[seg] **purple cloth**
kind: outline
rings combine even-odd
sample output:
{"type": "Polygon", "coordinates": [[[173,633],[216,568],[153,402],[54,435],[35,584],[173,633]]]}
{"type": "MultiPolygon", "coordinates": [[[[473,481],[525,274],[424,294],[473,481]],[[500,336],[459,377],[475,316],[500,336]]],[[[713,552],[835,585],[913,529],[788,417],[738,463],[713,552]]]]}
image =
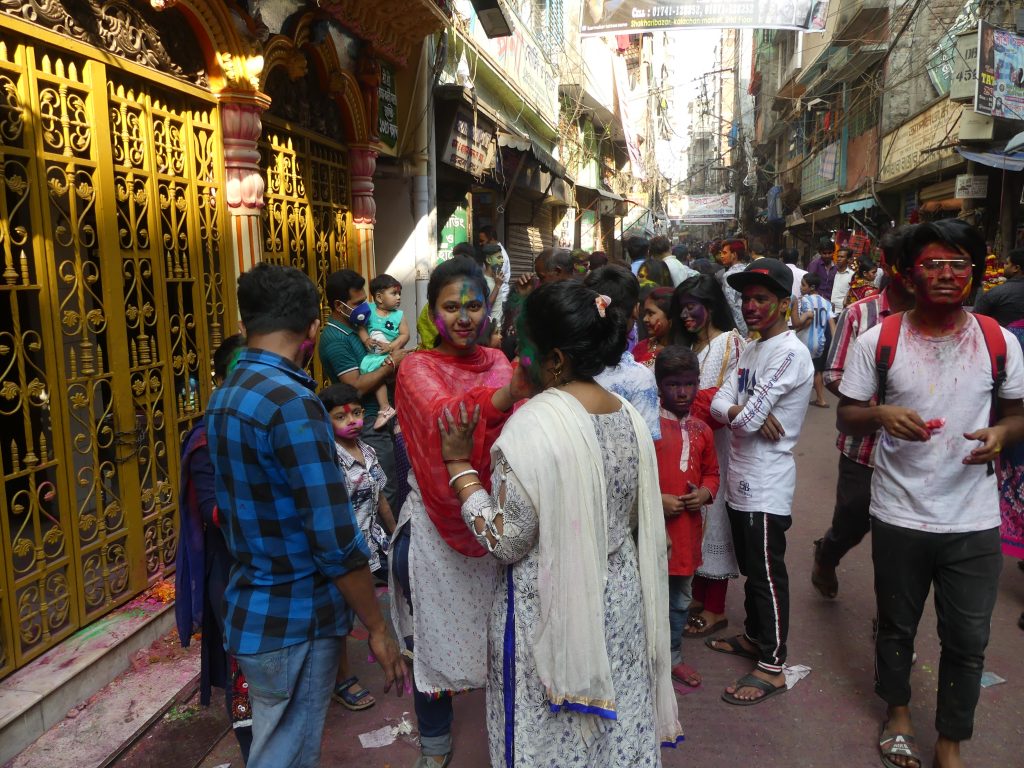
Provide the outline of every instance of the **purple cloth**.
{"type": "Polygon", "coordinates": [[[837,270],[833,259],[827,266],[820,256],[816,256],[810,263],[808,267],[808,272],[819,276],[821,280],[821,285],[819,286],[818,293],[827,299],[831,296],[835,277],[837,270]]]}

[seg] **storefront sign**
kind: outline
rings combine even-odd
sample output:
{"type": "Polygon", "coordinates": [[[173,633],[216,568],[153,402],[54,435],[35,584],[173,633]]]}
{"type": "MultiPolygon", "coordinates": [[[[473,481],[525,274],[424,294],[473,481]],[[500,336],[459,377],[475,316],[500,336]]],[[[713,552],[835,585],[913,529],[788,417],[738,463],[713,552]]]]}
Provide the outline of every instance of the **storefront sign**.
{"type": "Polygon", "coordinates": [[[1000,29],[982,21],[979,26],[977,77],[974,110],[982,114],[1024,121],[1024,36],[1000,29]]]}
{"type": "Polygon", "coordinates": [[[538,115],[553,125],[557,125],[559,79],[551,66],[545,53],[529,31],[529,26],[517,16],[507,4],[503,6],[503,11],[508,17],[513,30],[512,36],[488,39],[469,0],[457,0],[454,4],[458,14],[468,20],[475,47],[482,51],[496,64],[501,77],[515,86],[525,95],[538,115]]]}
{"type": "Polygon", "coordinates": [[[492,133],[474,125],[473,115],[460,109],[456,113],[448,139],[439,158],[444,162],[478,177],[493,168],[495,159],[495,141],[492,133]]]}
{"type": "Polygon", "coordinates": [[[972,30],[958,36],[951,64],[949,96],[950,100],[965,102],[973,102],[977,85],[978,37],[976,30],[972,30]]]}
{"type": "Polygon", "coordinates": [[[954,197],[958,199],[983,199],[987,197],[988,176],[984,175],[975,175],[961,174],[956,177],[954,197]]]}
{"type": "Polygon", "coordinates": [[[716,195],[697,195],[683,196],[682,205],[682,218],[684,223],[697,224],[725,222],[735,218],[736,204],[736,197],[734,193],[727,193],[716,195]]]}
{"type": "Polygon", "coordinates": [[[438,240],[437,264],[452,258],[452,252],[456,244],[468,241],[468,219],[466,206],[458,206],[452,213],[439,231],[438,240]]]}
{"type": "Polygon", "coordinates": [[[880,150],[879,182],[886,182],[926,165],[951,157],[955,154],[953,146],[957,137],[956,127],[964,106],[944,99],[883,137],[880,150]]]}
{"type": "Polygon", "coordinates": [[[789,2],[751,2],[747,0],[694,0],[684,3],[661,0],[597,0],[584,3],[581,24],[581,35],[610,35],[708,27],[749,27],[824,31],[827,16],[828,0],[793,0],[789,2]]]}
{"type": "Polygon", "coordinates": [[[398,103],[394,69],[391,65],[381,62],[380,67],[380,84],[378,88],[378,133],[381,143],[393,148],[397,145],[398,137],[398,103]]]}
{"type": "Polygon", "coordinates": [[[995,119],[989,116],[979,114],[970,109],[963,109],[958,127],[958,138],[963,141],[980,140],[993,140],[995,119]]]}

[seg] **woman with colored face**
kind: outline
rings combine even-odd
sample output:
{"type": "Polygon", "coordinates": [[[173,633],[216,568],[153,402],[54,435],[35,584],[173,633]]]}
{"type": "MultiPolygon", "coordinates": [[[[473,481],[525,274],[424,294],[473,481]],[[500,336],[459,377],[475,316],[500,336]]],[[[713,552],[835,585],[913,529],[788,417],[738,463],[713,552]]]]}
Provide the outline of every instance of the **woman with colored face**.
{"type": "Polygon", "coordinates": [[[489,637],[487,726],[491,765],[503,765],[513,748],[505,726],[513,721],[516,764],[584,765],[594,768],[660,764],[660,747],[681,737],[670,671],[667,544],[653,440],[641,415],[621,398],[603,389],[593,377],[620,360],[626,348],[627,317],[610,300],[574,280],[540,286],[526,298],[517,331],[521,361],[515,379],[534,395],[509,419],[494,447],[493,485],[489,494],[463,458],[476,452],[479,415],[472,406],[455,408],[436,424],[453,491],[461,503],[465,527],[501,566],[501,585],[489,595],[494,603],[487,623],[475,629],[489,637]],[[581,716],[592,725],[578,728],[581,716]]]}
{"type": "Polygon", "coordinates": [[[670,309],[673,293],[671,288],[660,287],[649,292],[643,302],[641,319],[646,331],[646,337],[635,346],[632,352],[634,359],[638,362],[653,369],[656,357],[661,350],[669,343],[672,327],[670,316],[670,309]]]}
{"type": "Polygon", "coordinates": [[[511,388],[512,368],[502,351],[486,346],[489,336],[487,286],[481,269],[471,257],[454,257],[435,268],[428,286],[428,313],[437,332],[435,347],[406,356],[397,374],[395,401],[411,462],[410,493],[401,511],[392,551],[392,616],[400,638],[414,655],[416,689],[413,694],[426,765],[442,764],[451,751],[452,692],[485,685],[487,670],[487,641],[479,627],[485,625],[497,575],[485,548],[471,535],[462,521],[459,501],[451,489],[438,435],[437,419],[462,403],[480,415],[472,451],[461,457],[466,462],[462,483],[471,480],[490,488],[490,451],[514,403],[521,395],[511,388]]]}
{"type": "MultiPolygon", "coordinates": [[[[699,390],[691,409],[692,415],[712,427],[722,477],[728,470],[729,432],[710,416],[709,407],[715,392],[735,370],[744,341],[736,330],[733,315],[717,280],[709,275],[701,275],[684,281],[675,290],[669,311],[672,322],[672,343],[687,346],[696,353],[700,366],[699,390]]],[[[718,631],[725,626],[725,602],[729,579],[738,577],[739,573],[725,501],[725,494],[719,494],[708,508],[702,550],[702,563],[693,579],[693,601],[690,621],[685,631],[688,636],[702,637],[718,631]]]]}

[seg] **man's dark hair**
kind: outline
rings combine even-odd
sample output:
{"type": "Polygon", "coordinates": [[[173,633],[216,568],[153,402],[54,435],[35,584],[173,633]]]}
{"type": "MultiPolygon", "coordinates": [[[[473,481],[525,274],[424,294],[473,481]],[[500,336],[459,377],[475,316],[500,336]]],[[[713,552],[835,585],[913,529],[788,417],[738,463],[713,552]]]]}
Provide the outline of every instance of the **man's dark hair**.
{"type": "Polygon", "coordinates": [[[650,241],[649,248],[649,255],[659,257],[671,251],[671,245],[667,237],[661,236],[656,236],[650,241]]]}
{"type": "Polygon", "coordinates": [[[655,359],[654,375],[659,383],[667,377],[684,373],[700,373],[700,364],[697,355],[687,346],[680,344],[672,344],[664,348],[655,359]]]}
{"type": "Polygon", "coordinates": [[[1024,269],[1024,249],[1013,249],[1007,255],[1006,260],[1019,269],[1024,269]]]}
{"type": "Polygon", "coordinates": [[[762,256],[766,255],[766,247],[763,239],[759,237],[753,237],[749,243],[749,248],[752,254],[756,254],[762,256]]]}
{"type": "Polygon", "coordinates": [[[640,288],[638,280],[631,270],[623,266],[614,264],[609,264],[590,271],[584,279],[584,285],[600,294],[608,296],[611,300],[611,306],[619,308],[628,317],[639,304],[640,288]]]}
{"type": "Polygon", "coordinates": [[[319,393],[319,397],[328,412],[337,407],[360,402],[360,397],[356,388],[349,384],[339,382],[322,389],[319,393]]]}
{"type": "Polygon", "coordinates": [[[819,254],[828,252],[830,254],[833,250],[833,244],[832,240],[828,237],[821,237],[818,242],[817,251],[819,254]]]}
{"type": "Polygon", "coordinates": [[[678,244],[672,248],[672,253],[675,257],[681,261],[685,259],[689,256],[689,248],[684,244],[678,244]]]}
{"type": "Polygon", "coordinates": [[[809,287],[816,291],[820,288],[821,282],[821,276],[809,272],[802,276],[802,281],[806,282],[809,287]]]}
{"type": "Polygon", "coordinates": [[[262,262],[239,277],[237,285],[237,297],[240,316],[249,337],[281,331],[286,331],[297,334],[306,332],[309,327],[320,316],[320,300],[315,286],[308,276],[296,268],[262,262]]]}
{"type": "Polygon", "coordinates": [[[336,301],[340,301],[349,304],[352,290],[361,290],[365,284],[365,278],[358,273],[350,269],[341,269],[333,273],[328,277],[325,288],[325,295],[332,310],[336,301]]]}
{"type": "Polygon", "coordinates": [[[370,295],[374,297],[379,293],[395,287],[402,289],[402,284],[396,278],[386,273],[381,273],[375,277],[370,281],[369,288],[370,295]]]}
{"type": "Polygon", "coordinates": [[[571,253],[569,250],[557,248],[546,248],[536,255],[535,261],[538,269],[546,272],[558,270],[564,274],[572,274],[573,270],[573,261],[571,253]]]}
{"type": "Polygon", "coordinates": [[[486,236],[488,240],[495,241],[498,239],[496,229],[493,225],[483,225],[478,229],[478,233],[486,236]]]}
{"type": "Polygon", "coordinates": [[[594,251],[590,256],[589,262],[591,271],[597,268],[604,266],[609,263],[608,255],[603,251],[594,251]]]}
{"type": "Polygon", "coordinates": [[[638,261],[646,259],[649,255],[650,245],[646,239],[638,236],[635,236],[628,239],[625,244],[627,252],[631,261],[638,261]]]}
{"type": "Polygon", "coordinates": [[[228,370],[239,352],[245,346],[245,338],[240,334],[235,334],[224,339],[221,344],[215,351],[213,355],[213,373],[215,378],[219,380],[223,380],[227,378],[228,370]]]}
{"type": "Polygon", "coordinates": [[[787,264],[797,264],[799,260],[799,251],[795,248],[791,248],[789,249],[780,249],[780,256],[782,261],[787,264]]]}
{"type": "Polygon", "coordinates": [[[454,246],[452,252],[452,257],[465,256],[473,258],[477,257],[476,249],[468,242],[462,242],[454,246]]]}

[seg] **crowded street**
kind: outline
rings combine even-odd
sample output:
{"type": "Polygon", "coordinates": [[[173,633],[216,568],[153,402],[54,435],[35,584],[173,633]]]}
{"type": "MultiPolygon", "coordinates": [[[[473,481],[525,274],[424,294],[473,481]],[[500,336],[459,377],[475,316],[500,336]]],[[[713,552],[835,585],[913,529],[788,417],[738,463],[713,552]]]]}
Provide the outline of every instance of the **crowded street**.
{"type": "MultiPolygon", "coordinates": [[[[798,483],[787,556],[792,580],[792,660],[813,670],[793,690],[770,705],[744,711],[719,701],[719,691],[734,679],[742,664],[708,650],[697,640],[688,641],[691,662],[704,674],[704,686],[679,697],[679,709],[687,740],[675,750],[663,750],[663,766],[740,765],[870,768],[879,764],[874,743],[883,706],[872,690],[872,618],[874,610],[869,544],[863,544],[842,561],[840,595],[833,601],[824,600],[809,582],[813,541],[831,520],[836,475],[834,397],[831,410],[811,410],[797,449],[798,483]]],[[[1024,677],[1020,673],[1021,632],[1016,623],[1024,603],[1024,574],[1009,557],[1004,563],[985,667],[1007,682],[983,689],[977,713],[977,732],[965,754],[977,766],[1016,766],[1024,734],[1024,677]]],[[[324,731],[323,765],[361,765],[373,768],[404,766],[416,757],[416,747],[401,736],[389,747],[363,749],[357,736],[405,720],[415,723],[408,698],[379,694],[382,679],[378,669],[365,661],[365,642],[358,642],[351,651],[355,670],[379,701],[370,711],[352,713],[332,703],[324,731]]],[[[933,608],[929,605],[922,619],[914,684],[921,693],[913,702],[922,743],[931,743],[936,735],[929,714],[934,708],[938,649],[933,608]]],[[[454,742],[460,766],[486,766],[487,760],[482,691],[457,697],[454,742]]],[[[214,768],[239,761],[237,742],[228,732],[201,764],[201,768],[214,768]]],[[[742,619],[742,604],[729,601],[730,628],[742,619]]]]}

